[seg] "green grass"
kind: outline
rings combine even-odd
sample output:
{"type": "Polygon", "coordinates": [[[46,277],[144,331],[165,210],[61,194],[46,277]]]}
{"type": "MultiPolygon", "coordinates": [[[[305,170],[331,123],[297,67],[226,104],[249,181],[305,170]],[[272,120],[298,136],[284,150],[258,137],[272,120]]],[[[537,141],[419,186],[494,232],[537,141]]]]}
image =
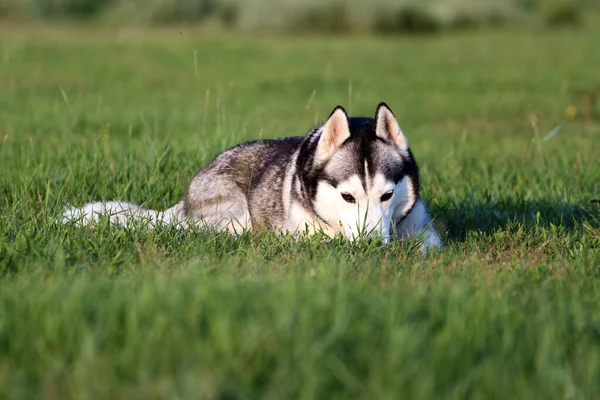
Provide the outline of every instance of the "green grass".
{"type": "Polygon", "coordinates": [[[600,136],[599,109],[586,118],[582,90],[600,90],[600,45],[596,31],[506,32],[412,39],[199,37],[186,30],[144,32],[121,36],[100,31],[35,30],[3,31],[0,41],[0,398],[336,398],[387,399],[410,398],[594,398],[600,390],[600,205],[600,136]],[[162,210],[182,198],[193,174],[220,151],[243,140],[302,134],[340,102],[354,115],[372,115],[379,101],[386,101],[398,116],[421,168],[423,195],[446,242],[443,250],[423,257],[406,243],[384,247],[315,239],[298,242],[264,233],[233,237],[209,231],[120,229],[103,224],[93,229],[77,229],[56,224],[65,201],[77,205],[94,200],[124,199],[162,210]],[[570,104],[578,109],[574,119],[564,115],[570,104]],[[559,133],[546,137],[559,124],[559,133]]]}

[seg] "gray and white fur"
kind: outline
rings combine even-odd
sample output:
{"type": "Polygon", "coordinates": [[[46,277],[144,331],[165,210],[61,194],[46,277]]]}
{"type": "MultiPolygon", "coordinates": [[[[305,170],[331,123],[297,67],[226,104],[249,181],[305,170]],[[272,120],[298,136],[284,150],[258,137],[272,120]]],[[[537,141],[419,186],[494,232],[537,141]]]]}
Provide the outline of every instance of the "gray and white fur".
{"type": "Polygon", "coordinates": [[[77,224],[87,224],[98,219],[99,215],[108,215],[112,222],[123,225],[133,220],[147,220],[151,225],[176,223],[184,227],[189,224],[206,225],[236,233],[246,230],[268,229],[299,234],[321,231],[331,237],[341,234],[348,239],[380,238],[385,241],[418,237],[422,240],[422,249],[441,246],[440,238],[431,224],[431,219],[419,194],[419,175],[418,168],[407,141],[393,113],[385,103],[379,103],[374,118],[356,117],[349,118],[341,105],[335,108],[325,123],[309,131],[306,136],[248,142],[237,145],[221,153],[209,164],[200,170],[192,180],[186,198],[165,211],[149,210],[134,204],[117,201],[90,203],[81,208],[69,208],[64,211],[63,222],[73,221],[77,224]]]}

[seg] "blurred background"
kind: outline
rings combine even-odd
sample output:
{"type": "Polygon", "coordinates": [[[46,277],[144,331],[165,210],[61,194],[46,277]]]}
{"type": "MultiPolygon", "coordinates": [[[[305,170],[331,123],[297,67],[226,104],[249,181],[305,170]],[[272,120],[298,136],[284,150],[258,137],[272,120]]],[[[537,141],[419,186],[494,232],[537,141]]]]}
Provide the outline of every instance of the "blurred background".
{"type": "Polygon", "coordinates": [[[375,33],[379,34],[428,33],[506,25],[532,27],[580,26],[585,23],[590,10],[599,8],[599,0],[373,0],[369,1],[351,0],[0,0],[0,22],[82,22],[114,26],[192,24],[214,31],[236,31],[258,33],[375,33]]]}

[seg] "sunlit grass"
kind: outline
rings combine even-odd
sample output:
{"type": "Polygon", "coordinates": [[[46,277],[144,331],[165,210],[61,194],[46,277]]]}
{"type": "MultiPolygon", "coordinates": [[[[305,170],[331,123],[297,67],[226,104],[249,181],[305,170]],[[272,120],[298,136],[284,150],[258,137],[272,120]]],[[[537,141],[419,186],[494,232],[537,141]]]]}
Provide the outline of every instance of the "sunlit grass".
{"type": "Polygon", "coordinates": [[[507,33],[417,39],[300,39],[200,38],[187,33],[120,38],[53,31],[32,39],[14,33],[1,41],[0,96],[0,398],[102,398],[425,398],[448,397],[521,398],[588,398],[598,393],[600,320],[598,276],[600,261],[600,153],[598,107],[586,114],[581,92],[599,88],[600,44],[593,33],[577,32],[531,35],[507,33]],[[310,238],[298,241],[264,232],[236,236],[204,230],[117,228],[102,222],[97,227],[81,229],[57,223],[65,203],[79,206],[89,201],[120,199],[163,210],[181,199],[193,174],[226,147],[245,140],[303,134],[340,103],[354,115],[372,115],[379,100],[388,102],[398,117],[421,169],[423,195],[443,237],[444,250],[423,256],[410,244],[396,243],[389,246],[310,238]]]}

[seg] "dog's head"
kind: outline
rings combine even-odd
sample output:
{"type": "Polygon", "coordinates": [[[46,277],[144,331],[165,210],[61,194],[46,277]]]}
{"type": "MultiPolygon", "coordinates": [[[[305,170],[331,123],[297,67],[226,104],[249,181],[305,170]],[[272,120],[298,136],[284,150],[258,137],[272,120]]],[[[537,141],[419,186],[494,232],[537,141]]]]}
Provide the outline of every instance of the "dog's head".
{"type": "Polygon", "coordinates": [[[312,211],[332,229],[351,239],[378,237],[386,240],[390,237],[393,221],[401,219],[410,212],[419,196],[419,184],[418,169],[405,137],[393,113],[385,103],[379,103],[374,118],[349,118],[343,107],[339,106],[334,109],[326,123],[310,133],[303,144],[304,148],[298,160],[298,169],[305,197],[312,207],[312,211]]]}

